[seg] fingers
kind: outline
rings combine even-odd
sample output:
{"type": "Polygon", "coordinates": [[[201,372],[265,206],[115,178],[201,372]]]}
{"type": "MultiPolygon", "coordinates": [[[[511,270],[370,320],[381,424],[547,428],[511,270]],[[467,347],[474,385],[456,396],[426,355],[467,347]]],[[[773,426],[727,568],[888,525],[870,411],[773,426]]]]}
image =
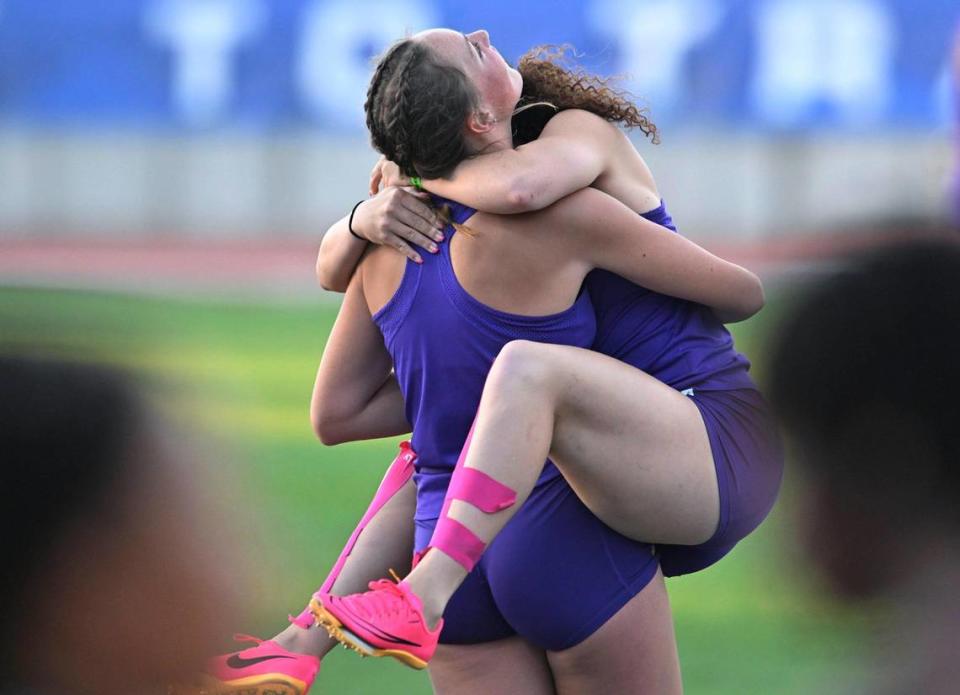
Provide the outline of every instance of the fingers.
{"type": "Polygon", "coordinates": [[[406,243],[398,236],[394,236],[388,244],[391,246],[409,259],[419,264],[423,262],[421,257],[419,255],[411,246],[406,243]]]}
{"type": "Polygon", "coordinates": [[[407,225],[397,229],[394,233],[409,243],[414,245],[431,253],[437,253],[439,249],[436,242],[426,235],[412,226],[407,225]]]}
{"type": "Polygon", "coordinates": [[[442,241],[444,237],[442,232],[444,224],[436,211],[416,196],[412,195],[402,197],[403,212],[409,213],[409,215],[402,217],[402,221],[414,230],[436,242],[442,241]]]}
{"type": "Polygon", "coordinates": [[[409,178],[402,173],[398,165],[393,162],[387,160],[382,163],[381,169],[382,183],[386,186],[410,186],[409,178]]]}
{"type": "Polygon", "coordinates": [[[370,178],[370,184],[369,189],[371,195],[376,195],[379,189],[383,176],[383,166],[386,161],[385,156],[381,155],[371,171],[370,178]]]}
{"type": "Polygon", "coordinates": [[[429,194],[409,188],[386,188],[376,196],[376,221],[372,222],[366,235],[373,243],[391,246],[408,258],[418,263],[423,262],[416,247],[431,253],[439,252],[438,243],[444,240],[443,230],[444,224],[435,210],[426,203],[429,194]]]}
{"type": "Polygon", "coordinates": [[[371,173],[369,185],[369,191],[370,195],[375,195],[379,192],[380,184],[382,180],[382,173],[379,168],[375,168],[371,173]]]}
{"type": "Polygon", "coordinates": [[[401,209],[396,212],[389,227],[389,232],[396,235],[408,242],[435,254],[438,249],[435,236],[440,234],[434,225],[406,209],[401,209]]]}

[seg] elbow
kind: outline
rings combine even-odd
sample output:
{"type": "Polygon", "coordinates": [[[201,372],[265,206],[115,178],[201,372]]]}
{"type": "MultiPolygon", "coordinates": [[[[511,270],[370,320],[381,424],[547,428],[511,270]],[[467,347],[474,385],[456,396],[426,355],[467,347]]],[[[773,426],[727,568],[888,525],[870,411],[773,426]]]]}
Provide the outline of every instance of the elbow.
{"type": "Polygon", "coordinates": [[[348,441],[343,428],[339,424],[329,420],[314,418],[312,423],[314,432],[320,442],[326,446],[335,446],[348,441]]]}
{"type": "Polygon", "coordinates": [[[765,297],[763,287],[759,279],[754,274],[746,271],[748,282],[726,303],[722,306],[715,306],[714,311],[723,323],[735,323],[749,319],[760,311],[765,306],[765,297]]]}
{"type": "Polygon", "coordinates": [[[340,293],[344,293],[349,283],[349,279],[345,280],[335,272],[324,264],[318,259],[315,270],[317,280],[320,287],[325,290],[340,293]]]}
{"type": "Polygon", "coordinates": [[[506,206],[503,212],[507,214],[515,214],[535,211],[546,207],[541,203],[541,198],[535,185],[525,178],[518,177],[508,181],[504,197],[506,206]]]}
{"type": "Polygon", "coordinates": [[[321,405],[314,401],[311,407],[310,417],[313,430],[317,438],[326,446],[333,446],[343,443],[347,440],[341,419],[334,417],[332,413],[325,412],[321,405]]]}
{"type": "Polygon", "coordinates": [[[537,209],[534,204],[534,197],[533,192],[528,189],[522,188],[511,188],[506,192],[505,199],[505,213],[510,214],[514,214],[534,211],[537,209]]]}
{"type": "Polygon", "coordinates": [[[348,441],[348,438],[344,436],[340,431],[335,428],[317,428],[316,432],[319,439],[323,445],[332,447],[344,443],[348,441]]]}
{"type": "Polygon", "coordinates": [[[751,281],[747,290],[744,294],[742,305],[739,309],[743,321],[755,315],[765,307],[765,295],[762,283],[758,277],[752,273],[749,273],[751,281]]]}
{"type": "Polygon", "coordinates": [[[751,315],[756,314],[764,308],[766,301],[765,293],[762,282],[755,274],[754,277],[755,284],[752,295],[752,302],[751,306],[752,310],[751,315]]]}
{"type": "Polygon", "coordinates": [[[344,294],[347,288],[345,284],[337,280],[326,277],[320,277],[318,274],[318,283],[321,289],[326,291],[340,294],[344,294]]]}

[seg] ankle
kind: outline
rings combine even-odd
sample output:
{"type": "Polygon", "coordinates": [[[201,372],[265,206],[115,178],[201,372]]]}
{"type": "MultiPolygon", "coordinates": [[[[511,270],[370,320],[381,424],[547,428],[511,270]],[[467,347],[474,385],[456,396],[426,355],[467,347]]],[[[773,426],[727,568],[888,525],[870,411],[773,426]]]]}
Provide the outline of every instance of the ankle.
{"type": "Polygon", "coordinates": [[[433,548],[404,581],[404,582],[421,601],[424,618],[429,628],[433,629],[442,616],[446,606],[453,594],[467,576],[467,571],[457,562],[441,551],[433,548]]]}
{"type": "Polygon", "coordinates": [[[325,630],[315,625],[305,629],[294,625],[289,626],[272,639],[283,648],[291,652],[316,656],[321,658],[333,648],[337,643],[329,637],[325,630]]]}
{"type": "Polygon", "coordinates": [[[422,616],[426,625],[431,631],[435,629],[439,621],[442,617],[446,602],[438,597],[436,592],[429,591],[422,588],[418,590],[414,585],[409,587],[420,600],[422,616]]]}

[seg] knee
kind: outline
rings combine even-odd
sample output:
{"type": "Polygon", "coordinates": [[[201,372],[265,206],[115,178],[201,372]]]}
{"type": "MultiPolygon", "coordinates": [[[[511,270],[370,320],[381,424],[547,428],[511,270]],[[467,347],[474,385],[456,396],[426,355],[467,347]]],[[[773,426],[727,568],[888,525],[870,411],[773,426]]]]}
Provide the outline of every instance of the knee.
{"type": "Polygon", "coordinates": [[[501,351],[492,366],[488,381],[489,386],[499,391],[514,390],[549,396],[561,375],[557,369],[548,345],[524,340],[509,342],[501,351]]]}

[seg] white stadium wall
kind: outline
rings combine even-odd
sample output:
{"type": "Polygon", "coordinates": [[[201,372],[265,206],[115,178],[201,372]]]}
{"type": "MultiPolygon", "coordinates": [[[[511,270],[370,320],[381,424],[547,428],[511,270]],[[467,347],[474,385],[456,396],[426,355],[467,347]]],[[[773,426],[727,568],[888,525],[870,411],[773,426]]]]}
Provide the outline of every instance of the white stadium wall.
{"type": "MultiPolygon", "coordinates": [[[[111,133],[104,136],[0,131],[0,234],[6,238],[76,236],[141,238],[151,236],[211,238],[315,235],[363,197],[374,154],[362,137],[308,135],[272,137],[226,134],[193,137],[111,133]]],[[[901,134],[854,138],[829,135],[792,139],[771,139],[715,131],[673,136],[667,130],[659,146],[637,141],[653,170],[670,209],[685,232],[699,238],[760,239],[778,235],[804,233],[874,218],[943,215],[946,209],[946,188],[953,155],[948,136],[901,134]]]]}

